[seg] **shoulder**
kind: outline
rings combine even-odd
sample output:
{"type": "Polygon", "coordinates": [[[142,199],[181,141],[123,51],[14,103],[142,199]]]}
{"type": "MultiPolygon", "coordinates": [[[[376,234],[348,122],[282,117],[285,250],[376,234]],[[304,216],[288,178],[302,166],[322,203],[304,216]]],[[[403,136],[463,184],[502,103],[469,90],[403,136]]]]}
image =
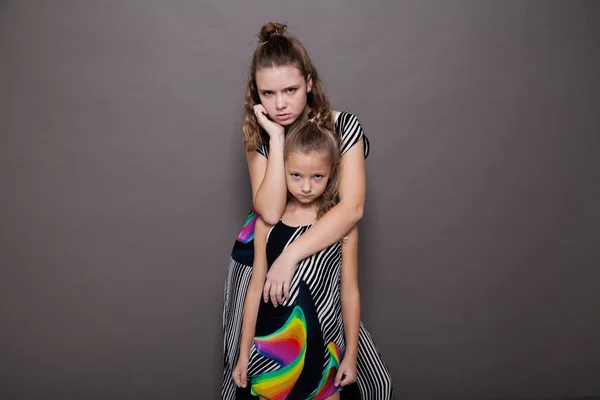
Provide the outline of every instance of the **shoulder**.
{"type": "Polygon", "coordinates": [[[341,153],[344,154],[356,144],[362,140],[364,141],[364,152],[365,158],[368,157],[370,144],[368,139],[364,132],[364,130],[357,116],[351,112],[345,111],[337,111],[333,110],[334,118],[334,124],[336,132],[340,137],[341,145],[341,153]]]}
{"type": "Polygon", "coordinates": [[[268,142],[261,144],[255,151],[257,152],[264,157],[268,159],[269,153],[269,146],[268,142]]]}
{"type": "Polygon", "coordinates": [[[348,111],[343,110],[341,111],[332,110],[334,117],[334,122],[336,127],[348,127],[348,124],[359,123],[358,117],[354,114],[348,111]]]}

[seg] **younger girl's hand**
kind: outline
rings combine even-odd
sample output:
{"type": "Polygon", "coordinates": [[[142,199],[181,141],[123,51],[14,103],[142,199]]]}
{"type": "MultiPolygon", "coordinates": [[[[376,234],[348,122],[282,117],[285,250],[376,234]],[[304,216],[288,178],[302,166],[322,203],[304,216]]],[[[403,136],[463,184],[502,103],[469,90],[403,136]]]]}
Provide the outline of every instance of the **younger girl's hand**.
{"type": "Polygon", "coordinates": [[[258,104],[253,106],[254,112],[256,117],[259,124],[266,132],[269,136],[271,138],[282,136],[284,135],[284,127],[271,120],[267,116],[267,112],[262,104],[258,104]]]}
{"type": "Polygon", "coordinates": [[[298,262],[292,258],[284,251],[280,255],[271,266],[267,274],[265,284],[263,290],[263,298],[265,302],[271,301],[274,307],[283,303],[284,299],[289,299],[289,292],[291,281],[296,270],[298,262]]]}
{"type": "Polygon", "coordinates": [[[345,386],[354,383],[356,380],[356,362],[348,359],[344,359],[340,365],[333,384],[337,387],[341,386],[345,386]]]}
{"type": "Polygon", "coordinates": [[[240,357],[232,373],[233,380],[237,386],[242,388],[246,388],[247,384],[247,376],[248,362],[244,357],[240,357]]]}

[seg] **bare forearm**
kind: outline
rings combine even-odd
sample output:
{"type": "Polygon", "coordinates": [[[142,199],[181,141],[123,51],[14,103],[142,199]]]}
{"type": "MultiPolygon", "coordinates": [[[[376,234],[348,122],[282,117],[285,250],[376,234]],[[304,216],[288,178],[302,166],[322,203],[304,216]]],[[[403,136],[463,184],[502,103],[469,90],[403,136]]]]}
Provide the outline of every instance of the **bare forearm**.
{"type": "Polygon", "coordinates": [[[262,216],[266,223],[272,225],[276,224],[283,214],[286,202],[287,187],[285,179],[284,160],[283,154],[284,148],[284,137],[279,138],[272,138],[269,143],[269,156],[265,173],[263,180],[256,194],[254,201],[254,205],[259,214],[262,216]]]}
{"type": "Polygon", "coordinates": [[[354,289],[343,290],[341,294],[342,300],[342,313],[345,333],[346,349],[345,358],[349,357],[356,361],[357,354],[360,324],[360,296],[358,286],[354,289]]]}
{"type": "Polygon", "coordinates": [[[247,293],[244,306],[244,310],[242,326],[242,333],[240,343],[240,356],[248,357],[252,343],[254,335],[262,290],[262,284],[259,282],[253,282],[252,281],[247,293]]]}
{"type": "Polygon", "coordinates": [[[362,206],[354,204],[339,203],[324,215],[308,230],[296,240],[289,245],[284,251],[292,257],[298,262],[305,258],[322,250],[344,237],[356,224],[362,217],[362,206]]]}

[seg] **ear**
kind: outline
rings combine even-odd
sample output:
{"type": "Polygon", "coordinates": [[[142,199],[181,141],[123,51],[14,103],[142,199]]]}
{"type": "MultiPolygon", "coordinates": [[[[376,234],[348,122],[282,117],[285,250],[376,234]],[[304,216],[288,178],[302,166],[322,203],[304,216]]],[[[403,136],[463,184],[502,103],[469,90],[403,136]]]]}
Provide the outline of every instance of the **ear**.
{"type": "Polygon", "coordinates": [[[307,93],[310,93],[312,90],[312,78],[310,74],[309,74],[306,80],[307,84],[307,93]]]}

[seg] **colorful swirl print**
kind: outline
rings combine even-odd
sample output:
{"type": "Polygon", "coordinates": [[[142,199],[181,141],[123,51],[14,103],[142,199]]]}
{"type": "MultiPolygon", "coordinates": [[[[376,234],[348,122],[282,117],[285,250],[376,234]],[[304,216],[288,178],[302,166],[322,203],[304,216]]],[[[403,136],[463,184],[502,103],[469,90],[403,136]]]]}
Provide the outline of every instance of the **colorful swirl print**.
{"type": "Polygon", "coordinates": [[[331,341],[327,346],[329,354],[329,361],[318,387],[313,394],[306,400],[323,400],[333,395],[336,391],[341,390],[341,387],[335,387],[334,383],[335,377],[339,368],[340,360],[340,354],[338,346],[331,341]]]}
{"type": "Polygon", "coordinates": [[[281,367],[280,369],[252,376],[250,380],[252,392],[254,396],[260,395],[271,400],[282,400],[286,398],[296,383],[303,369],[306,352],[307,329],[305,316],[301,308],[296,305],[283,327],[270,335],[254,338],[255,345],[259,353],[276,361],[281,367]]]}
{"type": "Polygon", "coordinates": [[[254,231],[256,220],[258,217],[258,215],[254,209],[253,209],[248,216],[246,221],[243,226],[237,238],[238,241],[245,244],[253,240],[254,236],[254,231]]]}

